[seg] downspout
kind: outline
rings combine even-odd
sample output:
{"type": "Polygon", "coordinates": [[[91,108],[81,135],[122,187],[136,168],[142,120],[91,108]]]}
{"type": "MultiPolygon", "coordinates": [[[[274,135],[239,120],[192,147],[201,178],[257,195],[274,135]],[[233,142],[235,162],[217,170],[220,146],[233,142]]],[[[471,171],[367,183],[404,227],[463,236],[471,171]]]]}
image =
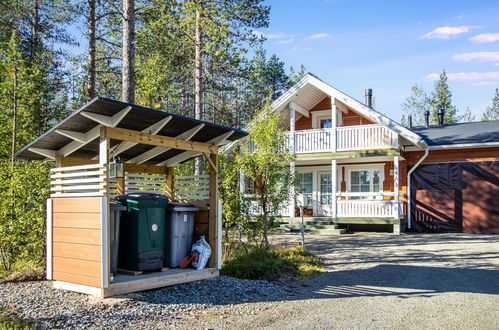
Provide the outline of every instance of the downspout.
{"type": "Polygon", "coordinates": [[[408,200],[407,209],[408,227],[410,230],[412,225],[411,212],[411,175],[417,168],[427,157],[429,153],[429,146],[425,143],[423,141],[424,148],[425,146],[424,154],[418,162],[408,171],[407,178],[407,188],[408,186],[407,199],[408,200]]]}

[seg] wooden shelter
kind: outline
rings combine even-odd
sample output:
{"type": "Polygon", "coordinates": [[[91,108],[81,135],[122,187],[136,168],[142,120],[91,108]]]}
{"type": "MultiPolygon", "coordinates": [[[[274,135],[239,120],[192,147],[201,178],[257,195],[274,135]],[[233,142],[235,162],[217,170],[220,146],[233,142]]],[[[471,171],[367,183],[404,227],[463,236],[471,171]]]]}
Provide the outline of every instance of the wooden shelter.
{"type": "Polygon", "coordinates": [[[221,204],[218,194],[218,147],[246,136],[246,132],[182,116],[103,98],[96,98],[16,153],[16,158],[56,161],[56,167],[52,169],[51,195],[47,202],[47,280],[54,280],[54,287],[105,297],[209,278],[218,276],[221,265],[221,204]],[[117,196],[134,192],[153,192],[167,195],[170,200],[192,203],[201,209],[195,214],[195,236],[206,235],[212,250],[212,255],[206,268],[202,270],[188,269],[178,269],[135,276],[120,274],[112,277],[110,271],[110,203],[117,196]],[[209,175],[174,177],[173,167],[200,155],[204,155],[210,167],[209,175]],[[118,155],[124,164],[124,178],[112,179],[108,176],[110,159],[118,155]]]}

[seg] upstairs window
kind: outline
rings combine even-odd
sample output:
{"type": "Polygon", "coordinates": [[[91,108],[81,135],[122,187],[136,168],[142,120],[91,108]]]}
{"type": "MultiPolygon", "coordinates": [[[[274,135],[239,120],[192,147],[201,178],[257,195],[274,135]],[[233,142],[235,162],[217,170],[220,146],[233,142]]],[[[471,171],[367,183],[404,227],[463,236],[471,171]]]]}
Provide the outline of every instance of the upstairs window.
{"type": "Polygon", "coordinates": [[[326,128],[332,128],[332,122],[331,118],[327,119],[320,119],[320,127],[321,129],[326,128]]]}

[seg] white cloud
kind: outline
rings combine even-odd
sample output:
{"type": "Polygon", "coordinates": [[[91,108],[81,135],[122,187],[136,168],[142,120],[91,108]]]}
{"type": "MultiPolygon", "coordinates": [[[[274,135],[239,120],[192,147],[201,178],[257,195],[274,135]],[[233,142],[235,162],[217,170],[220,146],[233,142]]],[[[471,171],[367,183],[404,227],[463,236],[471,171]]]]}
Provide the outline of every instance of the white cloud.
{"type": "Polygon", "coordinates": [[[452,17],[454,19],[462,19],[466,17],[468,15],[460,15],[452,17]]]}
{"type": "Polygon", "coordinates": [[[285,39],[274,42],[274,44],[279,45],[285,44],[289,44],[294,42],[294,38],[287,38],[289,39],[285,39]]]}
{"type": "Polygon", "coordinates": [[[448,39],[456,35],[457,35],[468,32],[472,29],[479,28],[481,28],[479,26],[442,26],[444,27],[439,27],[430,32],[420,36],[420,38],[425,39],[448,39]]]}
{"type": "Polygon", "coordinates": [[[471,52],[467,53],[462,53],[453,55],[452,59],[455,61],[464,62],[499,62],[499,52],[471,52]]]}
{"type": "MultiPolygon", "coordinates": [[[[489,72],[469,72],[451,73],[447,73],[448,79],[454,81],[476,81],[499,80],[499,71],[493,71],[489,72]]],[[[431,81],[439,80],[440,74],[436,73],[431,73],[426,76],[424,80],[431,81]]]]}
{"type": "Polygon", "coordinates": [[[492,43],[499,40],[499,33],[482,33],[484,34],[479,34],[470,38],[469,40],[476,43],[492,43]]]}
{"type": "Polygon", "coordinates": [[[261,38],[265,36],[264,35],[262,32],[256,30],[252,30],[254,31],[251,31],[251,35],[252,35],[257,38],[261,38]]]}
{"type": "Polygon", "coordinates": [[[272,33],[274,34],[270,33],[272,34],[267,34],[264,36],[268,39],[277,39],[285,37],[285,35],[281,33],[272,33]]]}
{"type": "Polygon", "coordinates": [[[327,38],[331,36],[331,34],[327,33],[316,33],[318,34],[313,34],[308,37],[310,39],[318,39],[327,38]]]}
{"type": "Polygon", "coordinates": [[[499,83],[496,81],[480,81],[478,82],[473,83],[470,85],[475,86],[482,86],[495,85],[499,83]]]}

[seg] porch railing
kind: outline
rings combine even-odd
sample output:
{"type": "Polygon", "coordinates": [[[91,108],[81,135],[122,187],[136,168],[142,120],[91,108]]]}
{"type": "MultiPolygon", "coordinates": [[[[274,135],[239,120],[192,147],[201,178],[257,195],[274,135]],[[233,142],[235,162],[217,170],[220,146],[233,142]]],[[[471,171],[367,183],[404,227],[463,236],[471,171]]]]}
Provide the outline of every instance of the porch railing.
{"type": "MultiPolygon", "coordinates": [[[[337,202],[337,217],[394,217],[394,210],[396,203],[394,200],[341,200],[337,202]]],[[[403,201],[399,201],[399,216],[403,218],[403,201]]]]}
{"type": "Polygon", "coordinates": [[[331,152],[335,149],[337,151],[371,150],[375,149],[398,148],[398,134],[381,125],[361,125],[357,126],[336,127],[336,149],[332,147],[332,141],[331,137],[335,129],[321,129],[299,130],[292,133],[288,133],[289,139],[288,146],[291,146],[291,139],[294,139],[294,147],[295,153],[331,152]]]}

